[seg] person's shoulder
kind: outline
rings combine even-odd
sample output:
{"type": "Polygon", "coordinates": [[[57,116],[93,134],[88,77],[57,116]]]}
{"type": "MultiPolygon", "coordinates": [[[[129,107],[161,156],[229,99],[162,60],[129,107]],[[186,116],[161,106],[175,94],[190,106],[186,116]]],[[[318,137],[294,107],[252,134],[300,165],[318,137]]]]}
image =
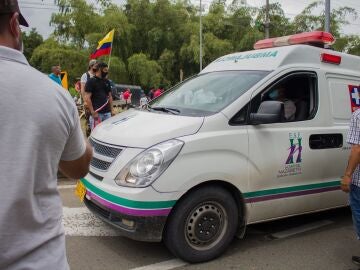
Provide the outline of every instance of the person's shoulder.
{"type": "Polygon", "coordinates": [[[87,77],[87,72],[86,72],[82,74],[80,80],[82,83],[86,83],[88,76],[87,77]]]}
{"type": "Polygon", "coordinates": [[[97,82],[97,81],[96,77],[92,77],[90,78],[85,82],[88,84],[92,84],[97,82]]]}

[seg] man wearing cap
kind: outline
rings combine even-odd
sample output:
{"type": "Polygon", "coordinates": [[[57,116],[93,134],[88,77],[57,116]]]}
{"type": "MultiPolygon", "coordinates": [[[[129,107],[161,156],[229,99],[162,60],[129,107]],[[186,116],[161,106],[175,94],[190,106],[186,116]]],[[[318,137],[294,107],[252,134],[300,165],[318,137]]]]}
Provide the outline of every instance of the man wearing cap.
{"type": "Polygon", "coordinates": [[[0,119],[0,187],[0,270],[26,269],[31,270],[64,270],[69,269],[66,257],[64,232],[62,224],[62,204],[57,188],[57,174],[58,168],[66,175],[71,178],[81,178],[88,172],[89,164],[92,154],[91,146],[85,141],[81,131],[77,110],[69,93],[53,82],[45,75],[30,66],[21,51],[22,43],[20,25],[29,26],[21,14],[16,0],[0,0],[0,106],[1,110],[0,119]],[[21,92],[21,110],[13,110],[17,101],[21,92]]]}
{"type": "Polygon", "coordinates": [[[94,59],[93,59],[89,61],[88,70],[87,72],[86,72],[82,75],[80,80],[81,84],[81,94],[84,99],[85,91],[85,87],[86,83],[89,79],[93,77],[96,71],[95,64],[96,66],[97,61],[94,59]]]}
{"type": "Polygon", "coordinates": [[[97,61],[94,59],[93,59],[89,61],[88,70],[88,71],[84,73],[81,77],[80,82],[81,86],[80,91],[81,97],[84,103],[85,109],[86,129],[86,135],[89,136],[91,132],[90,121],[89,122],[91,113],[86,103],[86,101],[85,94],[86,96],[85,90],[85,86],[87,81],[94,76],[97,70],[96,67],[97,61]]]}

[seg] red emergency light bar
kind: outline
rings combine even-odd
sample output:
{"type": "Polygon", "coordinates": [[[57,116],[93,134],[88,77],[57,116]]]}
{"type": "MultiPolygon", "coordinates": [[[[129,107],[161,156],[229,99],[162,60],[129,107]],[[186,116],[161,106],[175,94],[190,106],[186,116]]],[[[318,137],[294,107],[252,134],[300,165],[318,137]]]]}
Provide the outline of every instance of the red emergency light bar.
{"type": "Polygon", "coordinates": [[[335,64],[339,65],[341,62],[341,56],[325,53],[322,53],[321,56],[321,61],[324,62],[328,63],[335,64]]]}
{"type": "Polygon", "coordinates": [[[335,38],[330,33],[322,31],[314,31],[312,32],[307,32],[286,36],[280,37],[261,40],[254,44],[254,49],[261,49],[277,47],[290,45],[301,44],[307,44],[324,47],[324,45],[331,45],[335,42],[335,38]]]}

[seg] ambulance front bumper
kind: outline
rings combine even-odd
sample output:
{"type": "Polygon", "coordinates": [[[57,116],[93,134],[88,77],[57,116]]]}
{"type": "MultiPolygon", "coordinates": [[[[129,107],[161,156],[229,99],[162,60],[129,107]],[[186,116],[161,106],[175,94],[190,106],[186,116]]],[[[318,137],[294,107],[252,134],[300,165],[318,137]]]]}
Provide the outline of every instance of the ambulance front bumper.
{"type": "Polygon", "coordinates": [[[162,236],[166,221],[167,216],[136,216],[124,214],[113,210],[105,206],[99,202],[92,198],[88,195],[84,198],[84,202],[87,208],[100,219],[114,227],[119,231],[121,235],[131,239],[139,241],[154,242],[159,242],[162,240],[162,236]]]}

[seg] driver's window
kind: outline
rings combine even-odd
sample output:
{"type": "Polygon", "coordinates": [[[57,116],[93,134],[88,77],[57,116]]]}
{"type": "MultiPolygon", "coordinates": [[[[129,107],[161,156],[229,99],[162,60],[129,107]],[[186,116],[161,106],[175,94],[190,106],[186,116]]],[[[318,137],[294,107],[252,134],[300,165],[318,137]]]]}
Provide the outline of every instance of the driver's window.
{"type": "Polygon", "coordinates": [[[316,110],[316,99],[317,81],[315,73],[300,73],[289,75],[254,97],[251,101],[251,113],[257,113],[258,110],[262,102],[272,100],[282,102],[284,105],[284,113],[281,117],[285,123],[286,122],[305,121],[313,118],[316,110]]]}

